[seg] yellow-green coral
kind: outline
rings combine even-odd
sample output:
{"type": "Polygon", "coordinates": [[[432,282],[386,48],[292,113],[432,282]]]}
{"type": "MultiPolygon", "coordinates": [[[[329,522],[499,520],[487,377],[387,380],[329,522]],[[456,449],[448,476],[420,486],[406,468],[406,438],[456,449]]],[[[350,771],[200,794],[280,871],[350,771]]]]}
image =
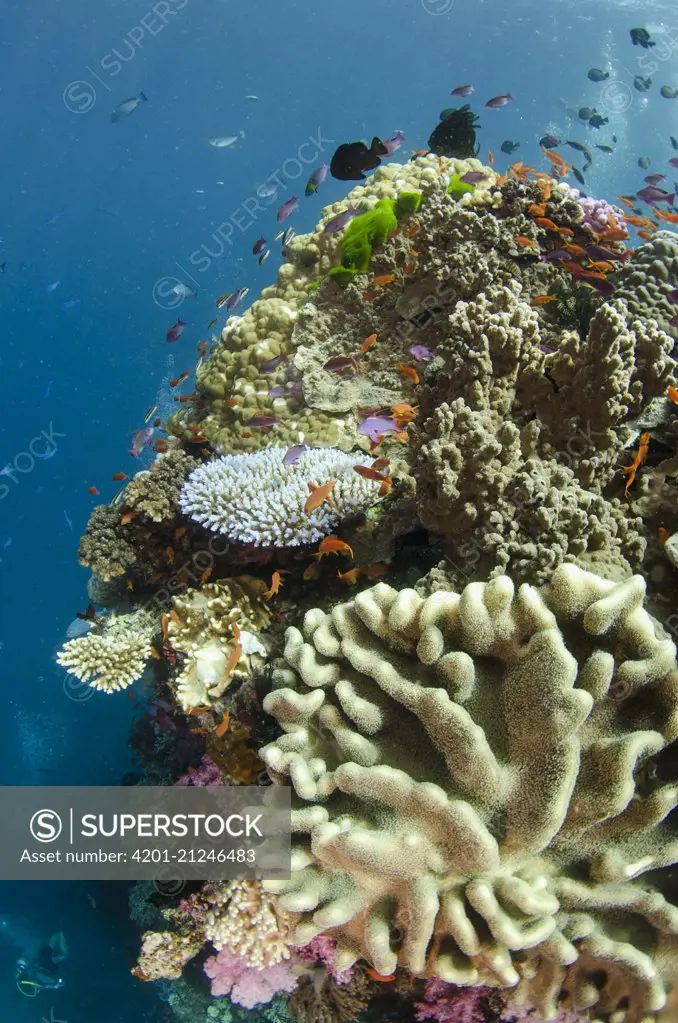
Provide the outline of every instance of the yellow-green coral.
{"type": "Polygon", "coordinates": [[[187,661],[177,680],[177,697],[184,710],[208,705],[220,698],[234,679],[242,679],[249,674],[252,655],[264,656],[266,651],[257,634],[270,624],[270,615],[262,596],[257,594],[257,580],[243,577],[206,585],[201,590],[189,589],[184,595],[173,598],[173,610],[168,620],[168,636],[173,648],[187,656],[187,661]],[[241,649],[240,657],[235,665],[229,668],[229,658],[238,641],[241,649]]]}
{"type": "MultiPolygon", "coordinates": [[[[296,346],[293,334],[298,315],[309,301],[308,287],[316,284],[341,263],[342,234],[323,234],[326,223],[349,204],[370,211],[381,200],[395,201],[397,208],[410,211],[417,202],[411,198],[414,193],[425,197],[443,192],[448,178],[441,174],[440,158],[431,156],[400,165],[393,163],[379,168],[372,177],[352,190],[344,200],[325,209],[313,234],[295,237],[287,246],[290,261],[281,266],[276,284],[263,290],[259,299],[240,316],[231,317],[224,328],[219,346],[197,372],[197,389],[203,398],[203,409],[190,411],[191,421],[198,423],[217,449],[226,453],[257,450],[272,443],[281,445],[297,443],[302,435],[307,444],[336,446],[346,450],[366,442],[355,433],[355,422],[306,405],[292,361],[296,346]],[[257,412],[276,416],[280,421],[269,434],[248,426],[248,420],[257,412]],[[264,373],[262,367],[282,355],[288,359],[274,375],[264,373]],[[279,385],[284,393],[268,394],[279,385]]],[[[490,202],[494,172],[488,171],[488,177],[470,198],[481,205],[490,202]]],[[[481,169],[478,161],[443,160],[446,174],[481,169]]]]}

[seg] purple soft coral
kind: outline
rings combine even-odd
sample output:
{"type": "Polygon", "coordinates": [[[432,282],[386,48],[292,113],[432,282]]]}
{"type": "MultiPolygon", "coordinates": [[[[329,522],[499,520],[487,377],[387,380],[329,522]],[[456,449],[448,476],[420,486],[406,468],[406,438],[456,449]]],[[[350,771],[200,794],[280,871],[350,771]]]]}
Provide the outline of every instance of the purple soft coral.
{"type": "Polygon", "coordinates": [[[205,972],[212,981],[211,992],[213,996],[221,996],[230,995],[233,1002],[249,1009],[256,1005],[270,1002],[278,992],[291,992],[297,984],[297,978],[291,973],[290,962],[282,962],[260,970],[250,966],[238,955],[225,947],[215,956],[209,958],[204,965],[205,972]]]}
{"type": "Polygon", "coordinates": [[[337,984],[345,984],[352,978],[352,970],[337,971],[333,964],[337,942],[331,936],[319,935],[312,939],[310,943],[296,950],[303,961],[310,962],[320,962],[324,964],[329,974],[337,984]]]}
{"type": "MultiPolygon", "coordinates": [[[[431,979],[426,982],[423,1002],[415,1004],[417,1019],[423,1021],[431,1019],[441,1023],[484,1023],[487,1019],[485,1000],[491,995],[495,1001],[497,994],[496,990],[485,987],[475,987],[461,988],[438,979],[431,979]]],[[[528,1007],[516,1008],[509,1001],[499,1018],[500,1023],[545,1023],[543,1017],[534,1009],[528,1007]]],[[[561,1009],[553,1023],[583,1023],[585,1018],[572,1010],[561,1009]]]]}
{"type": "Polygon", "coordinates": [[[201,760],[199,766],[195,769],[180,777],[174,784],[178,786],[187,786],[206,787],[223,785],[219,769],[209,756],[204,755],[201,760]]]}
{"type": "Polygon", "coordinates": [[[624,214],[621,209],[608,203],[603,199],[583,196],[578,189],[572,187],[566,182],[560,182],[560,188],[566,190],[565,198],[576,202],[585,213],[585,222],[597,233],[604,233],[608,228],[624,226],[624,214]]]}
{"type": "Polygon", "coordinates": [[[490,989],[482,987],[459,988],[438,979],[431,979],[426,982],[424,997],[426,1001],[416,1004],[417,1019],[421,1021],[431,1019],[441,1023],[484,1023],[486,1016],[482,1003],[490,989]]]}

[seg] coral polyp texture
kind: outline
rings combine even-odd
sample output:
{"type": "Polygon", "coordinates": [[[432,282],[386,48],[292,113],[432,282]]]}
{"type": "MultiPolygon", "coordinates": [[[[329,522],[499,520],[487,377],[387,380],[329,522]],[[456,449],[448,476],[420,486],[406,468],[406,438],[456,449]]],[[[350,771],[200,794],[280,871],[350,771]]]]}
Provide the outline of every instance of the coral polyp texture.
{"type": "Polygon", "coordinates": [[[229,455],[203,465],[191,473],[181,492],[180,503],[183,512],[209,530],[225,535],[232,541],[264,547],[294,547],[311,544],[330,534],[341,523],[362,514],[378,499],[379,483],[362,477],[353,469],[357,462],[370,468],[372,460],[363,456],[357,457],[332,448],[308,448],[293,464],[285,464],[286,448],[272,447],[250,455],[229,455]],[[307,513],[304,509],[314,487],[321,487],[333,482],[328,499],[307,513]]]}
{"type": "Polygon", "coordinates": [[[420,415],[414,434],[418,457],[414,472],[418,484],[419,514],[425,526],[447,538],[452,560],[461,568],[475,566],[535,582],[543,582],[560,562],[600,551],[621,564],[639,565],[645,547],[640,520],[630,515],[621,500],[604,492],[615,476],[620,453],[633,435],[626,424],[665,388],[675,370],[672,339],[652,321],[630,320],[623,302],[602,306],[594,315],[585,341],[574,330],[562,334],[558,349],[545,351],[538,313],[523,300],[519,284],[507,286],[497,286],[470,302],[459,302],[449,321],[449,335],[439,343],[431,385],[422,389],[420,415]]]}
{"type": "Polygon", "coordinates": [[[637,576],[615,584],[571,565],[561,565],[545,587],[515,586],[508,576],[469,585],[461,592],[439,591],[427,598],[381,583],[327,612],[316,608],[286,634],[285,662],[263,707],[278,720],[285,734],[263,748],[262,756],[274,780],[292,784],[294,845],[291,881],[268,884],[285,910],[300,915],[291,939],[300,945],[325,932],[337,939],[336,967],[344,969],[362,957],[384,976],[397,968],[458,984],[510,988],[516,1004],[532,1005],[550,1020],[562,1007],[589,1012],[591,1020],[649,1023],[665,1005],[678,945],[678,910],[664,896],[667,869],[678,860],[678,844],[671,812],[678,802],[678,787],[658,781],[652,758],[678,735],[678,670],[675,647],[643,607],[645,583],[637,576]]]}
{"type": "Polygon", "coordinates": [[[127,688],[140,678],[151,655],[150,633],[150,619],[143,613],[113,616],[106,621],[102,632],[91,631],[86,635],[67,641],[57,655],[57,662],[76,678],[101,692],[112,693],[127,688]]]}
{"type": "Polygon", "coordinates": [[[258,634],[270,624],[270,614],[261,593],[265,586],[250,576],[205,585],[202,589],[189,589],[182,597],[173,597],[173,610],[168,620],[167,633],[172,648],[186,655],[186,662],[177,679],[177,699],[184,710],[208,706],[221,697],[234,680],[244,679],[249,674],[253,657],[266,657],[267,651],[258,634]],[[235,663],[229,665],[229,659],[236,646],[239,651],[235,663]]]}

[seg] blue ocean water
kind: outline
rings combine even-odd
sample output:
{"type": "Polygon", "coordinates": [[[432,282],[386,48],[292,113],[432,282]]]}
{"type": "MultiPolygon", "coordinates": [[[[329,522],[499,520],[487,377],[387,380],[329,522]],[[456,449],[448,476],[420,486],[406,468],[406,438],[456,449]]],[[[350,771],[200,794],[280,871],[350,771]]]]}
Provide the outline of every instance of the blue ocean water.
{"type": "MultiPolygon", "coordinates": [[[[168,375],[194,369],[195,350],[220,294],[248,286],[247,303],[276,276],[278,248],[260,268],[250,251],[259,234],[273,238],[277,204],[298,194],[301,208],[289,222],[300,232],[311,229],[322,206],[346,193],[346,185],[328,178],[316,196],[301,199],[307,177],[341,142],[404,131],[407,152],[425,145],[454,85],[474,83],[473,109],[480,113],[481,160],[492,150],[499,168],[518,158],[547,170],[537,140],[546,132],[588,143],[613,143],[613,155],[596,150],[585,191],[609,199],[641,187],[640,156],[671,179],[669,134],[678,135],[678,102],[660,98],[657,85],[678,86],[678,13],[668,4],[548,0],[345,0],[340,4],[214,0],[26,0],[4,0],[0,46],[0,264],[2,441],[0,487],[0,656],[4,707],[0,781],[4,784],[116,784],[134,764],[127,742],[134,709],[125,696],[73,700],[54,657],[76,612],[85,609],[87,572],[77,567],[77,542],[97,498],[87,491],[95,486],[106,501],[116,492],[111,473],[134,471],[129,445],[168,375]],[[629,29],[638,23],[665,40],[653,55],[629,45],[629,29]],[[599,130],[584,127],[575,115],[581,105],[596,106],[610,121],[599,130]],[[110,121],[114,107],[142,91],[149,100],[117,124],[110,121]],[[167,346],[165,332],[180,316],[187,324],[180,342],[167,346]],[[484,109],[485,99],[510,91],[514,100],[501,110],[484,109]],[[611,68],[611,80],[596,84],[586,78],[589,67],[611,68]],[[656,88],[642,93],[632,86],[635,75],[651,75],[656,88]],[[170,289],[178,281],[198,292],[180,303],[170,289]],[[209,146],[209,138],[245,135],[225,149],[209,146]],[[276,198],[256,199],[257,187],[278,182],[276,198]],[[513,158],[500,153],[505,139],[521,142],[513,158]]],[[[125,885],[0,883],[0,1018],[17,1023],[57,1018],[73,1023],[165,1019],[154,991],[129,974],[138,949],[138,931],[128,920],[125,885]],[[62,991],[32,1001],[16,991],[14,962],[21,951],[62,928],[70,944],[62,991]]]]}

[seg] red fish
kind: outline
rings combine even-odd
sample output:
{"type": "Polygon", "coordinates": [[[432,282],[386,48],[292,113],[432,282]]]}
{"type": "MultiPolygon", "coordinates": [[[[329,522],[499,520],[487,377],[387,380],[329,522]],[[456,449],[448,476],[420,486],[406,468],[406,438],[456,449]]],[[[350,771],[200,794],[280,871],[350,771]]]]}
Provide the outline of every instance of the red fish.
{"type": "Polygon", "coordinates": [[[150,444],[154,433],[154,428],[149,426],[135,432],[133,436],[132,443],[129,453],[134,457],[138,458],[145,447],[150,444]]]}
{"type": "Polygon", "coordinates": [[[186,325],[185,322],[180,319],[174,325],[167,330],[166,337],[166,341],[169,343],[176,342],[181,336],[186,325]]]}

